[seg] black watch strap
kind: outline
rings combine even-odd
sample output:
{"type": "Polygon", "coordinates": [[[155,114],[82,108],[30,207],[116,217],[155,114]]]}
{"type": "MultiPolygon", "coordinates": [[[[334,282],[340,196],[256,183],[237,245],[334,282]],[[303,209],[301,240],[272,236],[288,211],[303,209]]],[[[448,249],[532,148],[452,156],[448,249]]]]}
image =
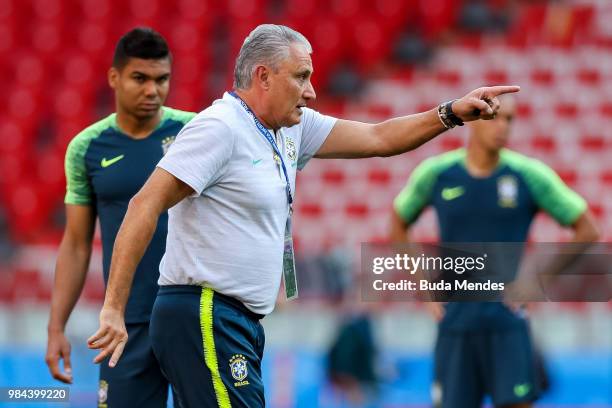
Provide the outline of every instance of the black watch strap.
{"type": "Polygon", "coordinates": [[[452,104],[457,100],[452,100],[447,102],[443,103],[438,106],[438,115],[443,125],[448,129],[453,128],[457,126],[463,126],[464,122],[457,116],[455,114],[452,109],[452,104]]]}

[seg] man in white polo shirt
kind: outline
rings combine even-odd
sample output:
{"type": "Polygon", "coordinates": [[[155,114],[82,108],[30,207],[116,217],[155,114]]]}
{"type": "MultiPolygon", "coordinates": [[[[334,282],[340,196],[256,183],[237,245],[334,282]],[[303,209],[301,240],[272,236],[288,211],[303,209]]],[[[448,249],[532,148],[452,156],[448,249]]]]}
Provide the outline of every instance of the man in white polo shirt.
{"type": "Polygon", "coordinates": [[[320,114],[306,107],[316,96],[310,80],[313,71],[310,44],[304,36],[288,27],[262,24],[247,36],[236,61],[234,91],[225,94],[186,125],[141,191],[133,198],[116,240],[104,306],[100,315],[100,328],[88,341],[90,348],[103,349],[94,360],[98,362],[111,355],[109,366],[116,366],[127,338],[123,315],[134,271],[151,236],[159,214],[170,207],[166,252],[160,266],[160,288],[151,319],[151,339],[154,351],[182,406],[261,407],[265,405],[260,363],[263,352],[264,336],[259,320],[272,311],[283,275],[288,299],[297,296],[291,236],[291,210],[295,189],[296,170],[303,168],[310,158],[355,158],[396,155],[416,148],[449,128],[477,119],[492,119],[499,108],[498,95],[520,90],[513,86],[480,88],[459,99],[445,103],[427,112],[373,124],[337,119],[320,114]]]}

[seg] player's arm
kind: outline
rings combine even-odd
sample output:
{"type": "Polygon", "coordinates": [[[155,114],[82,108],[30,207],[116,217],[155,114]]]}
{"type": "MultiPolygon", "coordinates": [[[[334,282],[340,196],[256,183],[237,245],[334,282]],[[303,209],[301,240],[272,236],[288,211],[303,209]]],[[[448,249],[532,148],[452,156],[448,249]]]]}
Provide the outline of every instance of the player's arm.
{"type": "MultiPolygon", "coordinates": [[[[411,227],[417,221],[419,216],[425,207],[429,204],[431,191],[435,180],[435,171],[432,162],[433,158],[417,166],[406,186],[395,199],[391,218],[390,239],[392,243],[401,244],[411,244],[411,227]]],[[[425,304],[428,310],[436,321],[440,321],[444,315],[444,308],[443,303],[427,301],[425,304]]],[[[421,270],[417,270],[413,278],[417,281],[426,278],[421,270]]],[[[421,251],[414,251],[414,248],[411,252],[423,253],[421,251]]]]}
{"type": "Polygon", "coordinates": [[[192,188],[165,170],[157,167],[143,187],[131,200],[115,241],[104,305],[100,314],[100,329],[87,340],[90,348],[103,350],[95,357],[94,362],[99,363],[112,353],[109,366],[114,367],[127,341],[127,333],[124,321],[124,314],[135,271],[151,240],[156,228],[159,216],[173,206],[194,192],[192,188]]]}
{"type": "MultiPolygon", "coordinates": [[[[539,208],[547,213],[562,226],[571,228],[574,233],[572,241],[574,243],[569,251],[562,251],[555,256],[550,263],[540,268],[539,278],[542,289],[554,287],[554,283],[558,275],[570,265],[595,242],[599,239],[599,233],[592,215],[585,200],[567,186],[553,170],[537,160],[529,159],[522,164],[522,170],[528,185],[539,208]]],[[[514,285],[518,288],[514,291],[521,295],[521,291],[527,294],[522,298],[538,298],[546,295],[545,293],[530,291],[531,283],[527,279],[522,283],[520,278],[514,285]]],[[[508,291],[508,297],[513,296],[513,291],[508,291]]]]}
{"type": "MultiPolygon", "coordinates": [[[[411,244],[411,223],[406,222],[395,210],[392,211],[390,235],[391,242],[398,244],[411,244]]],[[[440,321],[444,315],[444,303],[431,301],[426,301],[425,305],[429,312],[436,321],[440,321]]],[[[426,278],[421,270],[417,270],[413,278],[417,281],[426,278]]],[[[430,296],[423,293],[421,294],[425,296],[430,296]]],[[[412,251],[419,253],[420,251],[412,251]]]]}
{"type": "Polygon", "coordinates": [[[600,238],[600,233],[595,222],[594,218],[592,214],[589,210],[586,210],[571,226],[574,235],[572,241],[578,243],[588,243],[597,242],[600,238]]]}
{"type": "Polygon", "coordinates": [[[599,238],[599,230],[585,200],[566,185],[552,169],[539,161],[531,159],[523,164],[523,170],[529,187],[539,208],[546,212],[562,226],[571,228],[574,233],[573,242],[580,243],[596,242],[599,238]]]}
{"type": "MultiPolygon", "coordinates": [[[[436,108],[429,111],[408,116],[391,119],[377,124],[368,124],[360,122],[347,120],[338,120],[326,140],[317,152],[315,157],[322,158],[359,158],[380,156],[384,157],[400,154],[414,149],[435,137],[446,130],[440,119],[436,108]]],[[[518,92],[520,88],[516,86],[497,86],[476,89],[452,104],[452,110],[462,121],[466,122],[481,119],[492,119],[499,108],[499,103],[497,96],[507,93],[518,92]]]]}
{"type": "Polygon", "coordinates": [[[392,212],[391,221],[390,238],[391,242],[396,243],[402,243],[402,244],[410,242],[410,224],[407,222],[394,210],[392,212]]]}
{"type": "Polygon", "coordinates": [[[66,204],[66,224],[56,263],[50,315],[48,326],[48,341],[46,357],[46,362],[54,379],[67,383],[72,383],[72,378],[70,356],[71,345],[66,338],[64,332],[67,321],[80,295],[84,285],[91,255],[93,235],[95,228],[95,210],[90,205],[76,205],[66,204]],[[59,365],[60,359],[64,359],[64,371],[62,372],[59,365]]]}

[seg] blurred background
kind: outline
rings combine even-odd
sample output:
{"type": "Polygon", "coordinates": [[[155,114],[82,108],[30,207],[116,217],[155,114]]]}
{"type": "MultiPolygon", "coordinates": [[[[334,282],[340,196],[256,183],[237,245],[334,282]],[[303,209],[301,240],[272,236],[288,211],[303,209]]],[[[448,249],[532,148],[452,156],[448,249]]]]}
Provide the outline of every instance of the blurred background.
{"type": "MultiPolygon", "coordinates": [[[[0,75],[4,96],[0,101],[0,386],[54,386],[45,366],[46,329],[56,253],[63,229],[65,181],[62,162],[68,142],[82,129],[113,111],[113,96],[105,80],[117,39],[136,25],[152,26],[166,37],[175,58],[168,106],[199,112],[231,86],[234,59],[245,36],[260,22],[282,23],[302,32],[313,43],[314,82],[318,97],[313,107],[329,115],[371,122],[428,109],[486,84],[517,84],[522,86],[510,147],[544,161],[589,202],[606,241],[612,240],[612,0],[527,1],[511,0],[174,0],[0,0],[0,75]]],[[[421,159],[464,145],[467,130],[460,127],[413,152],[395,158],[352,161],[313,161],[299,177],[295,225],[301,300],[279,304],[275,312],[264,319],[267,335],[264,375],[270,407],[430,407],[431,356],[436,327],[420,303],[363,303],[354,282],[359,269],[359,243],[387,241],[392,201],[421,159]],[[336,364],[354,367],[355,376],[332,387],[327,372],[336,364]]],[[[550,303],[534,305],[532,329],[542,352],[550,387],[538,407],[612,407],[612,305],[608,303],[550,303]]],[[[84,347],[85,339],[95,331],[104,291],[98,238],[83,296],[70,320],[68,331],[72,342],[75,383],[71,388],[71,406],[93,406],[97,398],[97,368],[90,362],[94,355],[84,347]]],[[[530,239],[548,243],[569,238],[547,215],[537,217],[530,239]]],[[[435,241],[438,232],[433,212],[427,212],[414,231],[420,241],[435,241]]]]}

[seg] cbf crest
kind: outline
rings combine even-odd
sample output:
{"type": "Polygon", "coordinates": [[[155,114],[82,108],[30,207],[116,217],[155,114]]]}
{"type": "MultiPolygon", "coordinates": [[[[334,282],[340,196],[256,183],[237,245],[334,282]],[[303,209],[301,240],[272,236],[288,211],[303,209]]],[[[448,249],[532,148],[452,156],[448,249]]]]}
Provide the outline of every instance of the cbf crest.
{"type": "Polygon", "coordinates": [[[174,141],[176,137],[177,136],[168,136],[163,139],[161,143],[162,150],[164,155],[167,153],[171,145],[174,141]]]}
{"type": "Polygon", "coordinates": [[[498,179],[498,183],[497,187],[498,193],[498,203],[501,207],[508,208],[513,208],[517,206],[518,192],[518,184],[517,179],[513,176],[503,176],[498,179]]]}
{"type": "Polygon", "coordinates": [[[108,382],[104,380],[99,381],[98,398],[98,408],[107,408],[108,389],[109,387],[108,382]]]}
{"type": "Polygon", "coordinates": [[[247,385],[250,383],[246,379],[248,375],[248,366],[247,361],[242,354],[236,354],[238,355],[233,355],[229,361],[229,364],[232,377],[237,381],[233,385],[237,387],[247,385]]]}
{"type": "Polygon", "coordinates": [[[292,138],[287,136],[286,141],[286,147],[287,157],[291,160],[289,161],[295,162],[297,158],[297,150],[294,142],[292,138]]]}

